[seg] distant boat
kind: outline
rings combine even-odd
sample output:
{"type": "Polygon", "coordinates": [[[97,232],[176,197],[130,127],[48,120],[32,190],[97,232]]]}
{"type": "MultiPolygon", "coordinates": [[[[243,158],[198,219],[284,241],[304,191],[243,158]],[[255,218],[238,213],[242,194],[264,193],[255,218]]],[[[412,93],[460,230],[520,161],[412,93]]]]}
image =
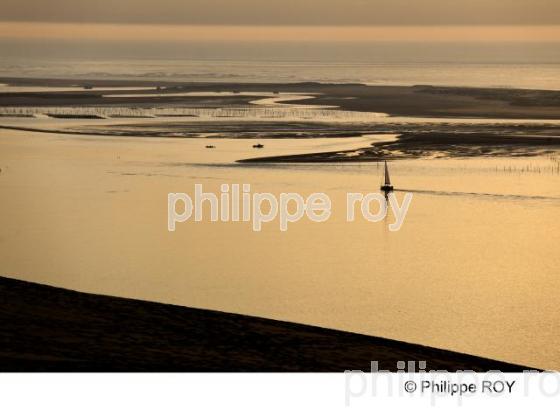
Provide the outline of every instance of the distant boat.
{"type": "Polygon", "coordinates": [[[264,145],[259,143],[260,144],[257,144],[253,145],[253,148],[255,148],[259,149],[264,148],[264,145]]]}
{"type": "Polygon", "coordinates": [[[211,149],[216,148],[214,145],[206,145],[206,148],[211,149]]]}
{"type": "Polygon", "coordinates": [[[389,172],[388,168],[387,161],[385,161],[384,172],[384,184],[379,188],[387,195],[394,190],[394,187],[391,185],[389,172]]]}

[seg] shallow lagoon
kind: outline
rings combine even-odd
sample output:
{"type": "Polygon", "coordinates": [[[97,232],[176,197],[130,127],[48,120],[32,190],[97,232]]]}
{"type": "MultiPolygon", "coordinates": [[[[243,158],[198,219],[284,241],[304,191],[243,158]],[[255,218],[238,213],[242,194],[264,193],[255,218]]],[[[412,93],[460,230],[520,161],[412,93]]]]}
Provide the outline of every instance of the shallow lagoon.
{"type": "Polygon", "coordinates": [[[399,232],[389,232],[390,219],[380,223],[346,222],[345,196],[347,192],[377,192],[382,170],[378,163],[241,165],[234,160],[262,155],[276,155],[358,148],[372,143],[366,137],[347,139],[264,140],[265,150],[251,148],[260,140],[132,138],[69,136],[0,130],[0,188],[3,196],[0,205],[0,267],[4,275],[81,290],[247,314],[353,331],[435,346],[535,366],[560,368],[560,352],[558,348],[560,309],[557,302],[560,291],[560,231],[558,223],[560,185],[554,156],[507,159],[450,159],[397,161],[390,165],[395,188],[415,194],[406,219],[399,232]],[[222,183],[249,183],[254,191],[271,192],[327,193],[333,201],[333,216],[324,224],[303,220],[281,233],[276,224],[265,225],[261,232],[253,232],[249,223],[183,223],[174,233],[167,232],[167,193],[193,191],[195,182],[217,193],[222,183]],[[210,141],[217,149],[204,148],[210,141]]]}

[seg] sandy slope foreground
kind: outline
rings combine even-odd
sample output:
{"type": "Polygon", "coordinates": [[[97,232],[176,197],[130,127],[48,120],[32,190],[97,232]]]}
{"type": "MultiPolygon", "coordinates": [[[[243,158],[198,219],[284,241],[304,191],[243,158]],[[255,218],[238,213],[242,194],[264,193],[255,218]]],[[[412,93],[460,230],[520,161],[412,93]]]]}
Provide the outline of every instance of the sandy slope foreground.
{"type": "Polygon", "coordinates": [[[226,313],[112,297],[87,294],[0,277],[0,293],[3,297],[0,312],[0,371],[267,371],[336,372],[352,369],[370,370],[370,361],[378,361],[380,369],[396,370],[397,361],[427,361],[427,369],[451,370],[482,370],[521,371],[525,367],[468,355],[386,339],[303,325],[226,313]]]}

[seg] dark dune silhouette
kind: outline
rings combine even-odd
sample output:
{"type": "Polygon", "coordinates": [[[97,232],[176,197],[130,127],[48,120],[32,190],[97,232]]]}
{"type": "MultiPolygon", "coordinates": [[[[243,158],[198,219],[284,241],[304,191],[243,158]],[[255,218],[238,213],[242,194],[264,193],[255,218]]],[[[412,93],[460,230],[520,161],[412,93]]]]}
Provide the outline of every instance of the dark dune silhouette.
{"type": "Polygon", "coordinates": [[[340,372],[346,370],[359,370],[370,371],[371,361],[379,361],[379,369],[395,371],[399,360],[410,361],[426,361],[428,370],[523,371],[525,367],[469,355],[387,339],[261,318],[113,297],[88,294],[0,277],[0,292],[2,299],[0,338],[0,371],[213,371],[230,372],[245,371],[254,372],[287,371],[310,372],[340,372]]]}

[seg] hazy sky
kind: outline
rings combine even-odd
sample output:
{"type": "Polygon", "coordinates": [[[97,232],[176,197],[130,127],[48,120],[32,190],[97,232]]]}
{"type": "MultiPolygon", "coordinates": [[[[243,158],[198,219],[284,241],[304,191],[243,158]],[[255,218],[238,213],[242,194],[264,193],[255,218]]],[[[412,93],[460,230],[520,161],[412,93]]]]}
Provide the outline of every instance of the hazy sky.
{"type": "Polygon", "coordinates": [[[0,54],[7,62],[17,58],[53,57],[90,58],[216,58],[340,60],[411,61],[459,61],[560,62],[560,0],[0,0],[0,54]]]}
{"type": "Polygon", "coordinates": [[[555,25],[560,23],[560,0],[554,0],[156,0],[93,0],[89,1],[71,0],[1,0],[0,21],[82,22],[103,23],[197,24],[254,25],[444,25],[464,24],[468,25],[489,24],[555,25]]]}

